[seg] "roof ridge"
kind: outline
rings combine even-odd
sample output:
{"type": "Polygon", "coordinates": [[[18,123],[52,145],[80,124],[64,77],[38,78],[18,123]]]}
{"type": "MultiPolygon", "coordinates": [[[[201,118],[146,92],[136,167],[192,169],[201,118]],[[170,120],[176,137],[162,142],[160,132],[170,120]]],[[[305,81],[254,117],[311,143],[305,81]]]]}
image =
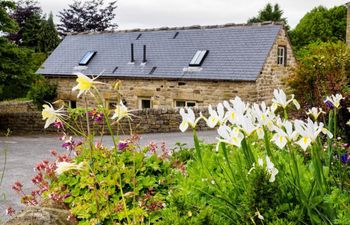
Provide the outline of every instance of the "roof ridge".
{"type": "Polygon", "coordinates": [[[263,22],[255,23],[229,23],[218,25],[194,25],[178,27],[170,27],[148,28],[142,28],[144,29],[138,28],[122,30],[101,31],[99,32],[77,32],[67,33],[68,36],[77,35],[92,35],[96,34],[113,33],[120,33],[141,32],[160,31],[179,30],[183,30],[204,29],[213,29],[218,28],[239,27],[258,27],[270,25],[283,25],[284,27],[284,22],[264,21],[263,22]]]}

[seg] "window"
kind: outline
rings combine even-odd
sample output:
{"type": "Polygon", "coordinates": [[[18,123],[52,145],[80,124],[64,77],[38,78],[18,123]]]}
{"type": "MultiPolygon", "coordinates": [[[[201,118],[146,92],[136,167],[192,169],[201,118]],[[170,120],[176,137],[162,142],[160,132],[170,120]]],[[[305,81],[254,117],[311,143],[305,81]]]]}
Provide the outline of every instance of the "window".
{"type": "Polygon", "coordinates": [[[196,105],[196,101],[192,101],[180,100],[176,100],[175,103],[175,107],[195,107],[196,105]]]}
{"type": "Polygon", "coordinates": [[[85,65],[89,64],[89,63],[94,56],[97,52],[95,51],[89,51],[86,53],[85,54],[81,60],[80,59],[79,65],[85,65]]]}
{"type": "Polygon", "coordinates": [[[77,102],[74,100],[66,100],[64,101],[65,103],[68,107],[68,108],[72,108],[73,109],[77,107],[77,102]]]}
{"type": "Polygon", "coordinates": [[[149,98],[140,98],[139,101],[139,108],[142,109],[147,109],[151,108],[151,99],[149,98]]]}
{"type": "Polygon", "coordinates": [[[286,55],[287,57],[286,50],[286,46],[278,46],[277,59],[277,64],[280,65],[286,66],[286,55]]]}
{"type": "Polygon", "coordinates": [[[194,56],[193,57],[189,65],[190,66],[201,66],[204,60],[208,54],[210,52],[207,50],[198,50],[194,56]]]}
{"type": "Polygon", "coordinates": [[[119,104],[115,101],[112,101],[106,100],[106,105],[108,108],[109,109],[114,109],[117,107],[115,106],[119,104]]]}

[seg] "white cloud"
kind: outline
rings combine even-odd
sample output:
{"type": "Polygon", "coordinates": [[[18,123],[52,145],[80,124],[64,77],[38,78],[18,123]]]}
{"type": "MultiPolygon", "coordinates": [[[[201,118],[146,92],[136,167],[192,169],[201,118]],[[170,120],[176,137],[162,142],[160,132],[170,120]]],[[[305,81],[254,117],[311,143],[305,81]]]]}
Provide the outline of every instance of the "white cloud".
{"type": "MultiPolygon", "coordinates": [[[[252,0],[248,1],[244,0],[119,0],[117,3],[118,7],[116,11],[117,16],[116,20],[120,29],[143,28],[149,28],[167,26],[179,26],[199,24],[199,25],[232,23],[245,23],[251,17],[255,16],[259,10],[263,8],[268,2],[274,3],[278,3],[284,11],[284,16],[287,17],[289,23],[293,28],[305,14],[313,8],[322,5],[329,7],[345,4],[348,0],[286,0],[280,1],[252,0]]],[[[45,13],[52,11],[54,15],[74,1],[71,0],[39,0],[40,3],[45,13]]]]}

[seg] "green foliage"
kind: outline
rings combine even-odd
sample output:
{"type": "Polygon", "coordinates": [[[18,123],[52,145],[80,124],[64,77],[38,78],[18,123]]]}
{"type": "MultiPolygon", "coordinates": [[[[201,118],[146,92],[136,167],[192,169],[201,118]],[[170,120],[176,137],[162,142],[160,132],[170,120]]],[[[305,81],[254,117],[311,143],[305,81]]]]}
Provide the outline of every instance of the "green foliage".
{"type": "Polygon", "coordinates": [[[38,47],[39,51],[43,52],[48,53],[52,52],[58,45],[60,43],[60,39],[54,23],[53,20],[53,16],[51,12],[47,20],[42,20],[41,23],[42,23],[40,33],[38,47]]]}
{"type": "Polygon", "coordinates": [[[350,73],[350,53],[349,49],[345,43],[338,41],[340,42],[334,43],[329,42],[325,43],[318,42],[311,44],[301,50],[298,54],[299,61],[292,75],[288,78],[287,82],[292,89],[298,99],[300,99],[303,104],[309,106],[319,106],[323,105],[323,98],[327,95],[338,93],[342,93],[349,83],[350,73]]]}
{"type": "Polygon", "coordinates": [[[17,32],[9,34],[8,38],[19,46],[27,47],[32,49],[36,52],[41,52],[48,53],[58,46],[60,40],[56,29],[53,20],[52,12],[49,16],[47,20],[43,14],[40,6],[37,1],[33,0],[21,0],[16,2],[16,9],[11,13],[11,17],[19,24],[19,29],[17,32]]]}
{"type": "Polygon", "coordinates": [[[0,22],[1,20],[0,27],[0,31],[3,32],[12,32],[16,31],[18,27],[15,21],[9,16],[8,11],[14,9],[15,9],[15,3],[12,1],[1,0],[0,3],[0,22]]]}
{"type": "Polygon", "coordinates": [[[341,190],[333,186],[332,191],[329,195],[325,196],[325,201],[329,204],[330,204],[332,208],[338,208],[337,215],[337,219],[335,220],[335,224],[341,225],[345,225],[349,223],[350,219],[350,203],[349,205],[350,200],[349,193],[341,190]]]}
{"type": "Polygon", "coordinates": [[[261,10],[260,10],[257,16],[249,19],[248,22],[249,23],[254,23],[267,21],[282,22],[284,23],[288,31],[289,27],[287,24],[287,20],[285,17],[281,17],[283,16],[283,10],[281,10],[279,5],[277,4],[273,5],[269,3],[261,10]]]}
{"type": "Polygon", "coordinates": [[[343,41],[345,40],[346,26],[346,14],[347,10],[345,6],[341,5],[328,9],[322,6],[317,7],[312,10],[305,15],[300,21],[298,25],[290,33],[290,37],[293,48],[297,50],[314,42],[322,41],[320,42],[336,41],[340,40],[343,41]]]}
{"type": "Polygon", "coordinates": [[[117,222],[122,224],[127,222],[127,216],[148,223],[154,223],[160,219],[159,215],[159,211],[164,207],[165,199],[174,180],[172,175],[175,171],[171,172],[171,162],[164,157],[153,154],[147,156],[148,148],[140,149],[131,143],[124,150],[109,149],[102,147],[93,149],[91,154],[89,145],[83,145],[78,151],[79,156],[73,160],[78,163],[92,157],[84,170],[66,172],[52,183],[50,193],[55,193],[61,195],[69,195],[64,201],[70,206],[71,213],[76,216],[80,224],[94,224],[98,222],[105,224],[110,224],[117,222]]]}
{"type": "MultiPolygon", "coordinates": [[[[41,54],[36,54],[31,50],[23,47],[19,47],[15,44],[11,43],[3,37],[0,37],[0,100],[4,100],[25,97],[32,84],[38,76],[34,73],[42,63],[46,57],[41,54]]],[[[13,13],[9,17],[9,10],[15,7],[14,3],[9,1],[0,1],[0,16],[1,22],[0,27],[0,31],[5,32],[15,32],[17,27],[16,20],[24,22],[21,18],[26,14],[16,13],[17,17],[13,17],[13,13]]],[[[27,34],[36,35],[36,30],[29,25],[27,34]]],[[[31,46],[31,39],[24,35],[23,42],[31,46]]],[[[22,26],[18,33],[22,32],[22,26]]]]}
{"type": "Polygon", "coordinates": [[[21,41],[19,45],[27,47],[32,49],[36,51],[40,50],[39,49],[40,36],[42,27],[42,20],[39,14],[33,14],[32,16],[27,19],[21,28],[21,41]]]}
{"type": "Polygon", "coordinates": [[[41,77],[34,82],[27,94],[27,98],[32,99],[34,104],[36,104],[41,110],[42,105],[45,103],[53,101],[56,97],[57,95],[56,88],[57,90],[57,85],[51,83],[46,79],[43,77],[41,77]]]}
{"type": "Polygon", "coordinates": [[[38,66],[33,63],[33,58],[34,56],[32,51],[28,49],[24,48],[20,48],[4,39],[0,37],[0,100],[10,99],[24,97],[27,93],[36,77],[34,73],[38,66]]]}

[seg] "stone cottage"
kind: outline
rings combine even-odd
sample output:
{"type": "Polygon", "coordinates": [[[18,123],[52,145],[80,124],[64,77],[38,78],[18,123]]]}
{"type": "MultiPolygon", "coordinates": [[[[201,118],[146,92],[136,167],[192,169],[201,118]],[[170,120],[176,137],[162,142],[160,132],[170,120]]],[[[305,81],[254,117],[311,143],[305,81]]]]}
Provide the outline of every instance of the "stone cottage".
{"type": "MultiPolygon", "coordinates": [[[[289,40],[283,25],[274,23],[261,23],[259,24],[232,24],[209,26],[198,26],[154,29],[139,29],[101,33],[85,33],[66,36],[37,72],[44,75],[58,85],[58,98],[67,101],[72,108],[83,103],[72,90],[76,77],[73,72],[80,71],[87,75],[97,75],[103,73],[99,80],[103,82],[113,83],[120,79],[122,84],[120,90],[124,102],[128,107],[133,109],[152,108],[206,106],[239,96],[248,101],[259,101],[271,99],[273,89],[282,85],[281,78],[289,74],[289,68],[296,64],[289,40]]],[[[115,104],[117,100],[117,95],[113,90],[102,89],[103,97],[109,106],[115,104]]]]}

